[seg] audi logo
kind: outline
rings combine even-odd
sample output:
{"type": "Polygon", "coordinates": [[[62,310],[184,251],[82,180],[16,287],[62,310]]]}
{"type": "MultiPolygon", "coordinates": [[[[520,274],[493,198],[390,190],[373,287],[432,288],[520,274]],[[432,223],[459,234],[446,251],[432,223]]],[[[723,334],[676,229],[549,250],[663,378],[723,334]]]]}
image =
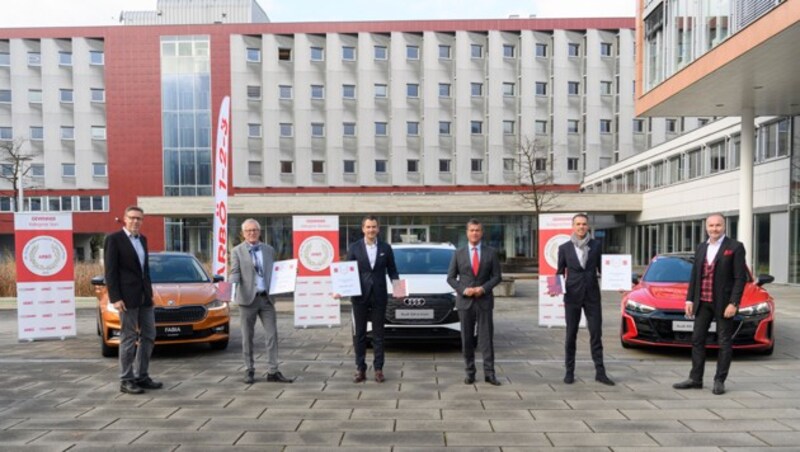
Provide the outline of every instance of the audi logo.
{"type": "Polygon", "coordinates": [[[403,304],[407,306],[421,306],[425,305],[426,301],[424,298],[406,298],[403,300],[403,304]]]}

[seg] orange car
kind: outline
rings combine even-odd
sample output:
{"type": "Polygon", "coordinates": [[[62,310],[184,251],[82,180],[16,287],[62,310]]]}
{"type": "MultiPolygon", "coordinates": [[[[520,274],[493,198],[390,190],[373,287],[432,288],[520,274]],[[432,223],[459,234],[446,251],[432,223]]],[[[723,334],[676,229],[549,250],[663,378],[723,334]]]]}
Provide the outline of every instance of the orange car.
{"type": "MultiPolygon", "coordinates": [[[[221,281],[221,277],[210,278],[199,261],[191,255],[183,253],[165,252],[149,254],[150,275],[153,284],[156,331],[156,345],[168,344],[209,343],[212,349],[219,350],[225,349],[229,343],[230,311],[228,303],[217,299],[216,283],[221,281]]],[[[97,308],[97,331],[100,338],[101,352],[104,357],[116,356],[119,347],[120,321],[119,312],[109,303],[107,289],[102,276],[98,276],[92,279],[98,301],[97,308]]]]}

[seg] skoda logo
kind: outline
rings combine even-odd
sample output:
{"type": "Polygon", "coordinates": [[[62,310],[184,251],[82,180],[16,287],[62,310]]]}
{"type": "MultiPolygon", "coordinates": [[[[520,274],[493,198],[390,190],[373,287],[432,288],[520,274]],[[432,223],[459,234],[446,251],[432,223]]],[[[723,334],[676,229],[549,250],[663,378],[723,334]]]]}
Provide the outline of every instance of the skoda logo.
{"type": "Polygon", "coordinates": [[[167,304],[170,306],[174,306],[175,305],[175,301],[173,300],[168,300],[167,304]]]}
{"type": "Polygon", "coordinates": [[[421,306],[425,305],[426,301],[424,298],[406,298],[403,300],[403,304],[407,306],[421,306]]]}

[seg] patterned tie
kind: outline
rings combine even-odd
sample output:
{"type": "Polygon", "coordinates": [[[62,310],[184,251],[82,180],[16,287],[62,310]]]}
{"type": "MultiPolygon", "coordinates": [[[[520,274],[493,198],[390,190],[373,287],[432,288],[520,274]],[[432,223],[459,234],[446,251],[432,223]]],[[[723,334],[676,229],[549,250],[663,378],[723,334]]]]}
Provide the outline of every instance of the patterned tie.
{"type": "Polygon", "coordinates": [[[479,260],[478,251],[477,247],[473,247],[472,266],[472,268],[474,276],[478,276],[479,264],[479,260]]]}
{"type": "Polygon", "coordinates": [[[263,270],[259,260],[257,254],[260,250],[260,246],[256,245],[251,247],[249,251],[252,259],[255,270],[258,275],[263,277],[263,270]]]}

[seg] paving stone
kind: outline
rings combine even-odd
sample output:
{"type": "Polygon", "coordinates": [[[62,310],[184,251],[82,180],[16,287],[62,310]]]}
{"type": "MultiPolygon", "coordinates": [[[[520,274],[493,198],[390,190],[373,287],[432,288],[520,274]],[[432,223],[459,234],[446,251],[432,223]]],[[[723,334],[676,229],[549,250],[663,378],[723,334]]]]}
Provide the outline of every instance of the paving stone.
{"type": "Polygon", "coordinates": [[[48,430],[2,430],[0,433],[0,444],[5,445],[22,445],[31,441],[48,433],[48,430]]]}
{"type": "Polygon", "coordinates": [[[272,418],[264,417],[257,419],[226,417],[220,418],[211,418],[198,430],[206,432],[235,430],[244,431],[295,431],[302,420],[301,418],[294,419],[288,418],[272,418]]]}
{"type": "Polygon", "coordinates": [[[396,421],[395,431],[423,431],[446,432],[491,432],[492,430],[490,422],[486,420],[454,420],[450,419],[438,420],[411,420],[401,419],[396,421]]]}
{"type": "Polygon", "coordinates": [[[687,447],[710,446],[722,447],[745,446],[761,446],[767,444],[748,433],[741,433],[727,432],[725,433],[650,433],[651,437],[660,445],[664,446],[687,447]]]}
{"type": "Polygon", "coordinates": [[[395,420],[324,420],[304,419],[295,430],[300,431],[339,432],[352,431],[393,431],[395,426],[395,420]]]}
{"type": "Polygon", "coordinates": [[[744,432],[781,431],[790,431],[793,429],[783,423],[768,419],[754,420],[732,420],[727,419],[723,420],[695,420],[683,422],[691,429],[696,432],[704,432],[709,433],[718,432],[744,432]]]}
{"type": "Polygon", "coordinates": [[[49,432],[45,435],[39,437],[31,444],[38,444],[51,443],[55,444],[66,443],[99,443],[107,445],[126,444],[130,443],[144,434],[144,431],[101,431],[73,429],[68,431],[53,431],[49,432]]]}
{"type": "Polygon", "coordinates": [[[137,439],[132,443],[137,445],[154,443],[155,444],[164,444],[175,443],[183,445],[193,444],[198,445],[233,445],[244,433],[242,429],[237,430],[219,431],[214,432],[204,431],[194,431],[190,432],[178,430],[159,430],[149,431],[137,439]]]}
{"type": "Polygon", "coordinates": [[[444,434],[440,432],[420,431],[401,431],[397,432],[346,432],[342,441],[342,446],[396,445],[417,446],[445,446],[444,434]]]}
{"type": "Polygon", "coordinates": [[[11,429],[16,430],[99,430],[114,422],[115,418],[97,419],[71,419],[49,418],[43,418],[41,419],[30,419],[15,425],[11,429]]]}
{"type": "MultiPolygon", "coordinates": [[[[621,432],[619,433],[630,432],[691,432],[690,428],[676,420],[590,420],[586,422],[592,431],[600,433],[621,432]]],[[[698,421],[691,421],[692,424],[698,421]]]]}
{"type": "Polygon", "coordinates": [[[641,420],[658,420],[671,419],[680,420],[703,419],[720,419],[720,416],[709,410],[699,409],[671,409],[649,410],[632,410],[624,409],[620,412],[630,419],[641,420]]]}
{"type": "Polygon", "coordinates": [[[550,446],[550,442],[544,434],[540,433],[470,433],[448,432],[446,436],[447,440],[447,446],[467,446],[471,447],[478,446],[492,446],[506,448],[504,447],[523,446],[550,446]]]}
{"type": "Polygon", "coordinates": [[[752,432],[753,435],[761,440],[769,446],[791,446],[798,447],[800,444],[800,432],[793,431],[791,432],[763,431],[752,432]]]}
{"type": "Polygon", "coordinates": [[[343,433],[339,432],[316,432],[304,431],[302,432],[246,432],[236,443],[237,446],[258,445],[268,445],[304,446],[311,445],[333,447],[339,446],[343,433]]]}
{"type": "Polygon", "coordinates": [[[745,410],[741,409],[737,410],[733,409],[714,409],[713,411],[723,419],[796,419],[800,418],[800,409],[796,408],[784,408],[770,409],[749,409],[745,410]]]}
{"type": "Polygon", "coordinates": [[[619,411],[607,409],[609,410],[530,410],[535,420],[539,421],[562,420],[573,420],[580,419],[584,420],[595,419],[626,419],[619,411]]]}
{"type": "Polygon", "coordinates": [[[352,415],[352,419],[426,419],[437,420],[442,419],[440,412],[440,410],[430,409],[396,409],[392,410],[374,409],[354,409],[352,415]]]}
{"type": "Polygon", "coordinates": [[[495,432],[530,432],[534,433],[557,432],[592,432],[584,421],[561,420],[557,421],[517,420],[502,420],[492,419],[490,422],[495,432]]]}

